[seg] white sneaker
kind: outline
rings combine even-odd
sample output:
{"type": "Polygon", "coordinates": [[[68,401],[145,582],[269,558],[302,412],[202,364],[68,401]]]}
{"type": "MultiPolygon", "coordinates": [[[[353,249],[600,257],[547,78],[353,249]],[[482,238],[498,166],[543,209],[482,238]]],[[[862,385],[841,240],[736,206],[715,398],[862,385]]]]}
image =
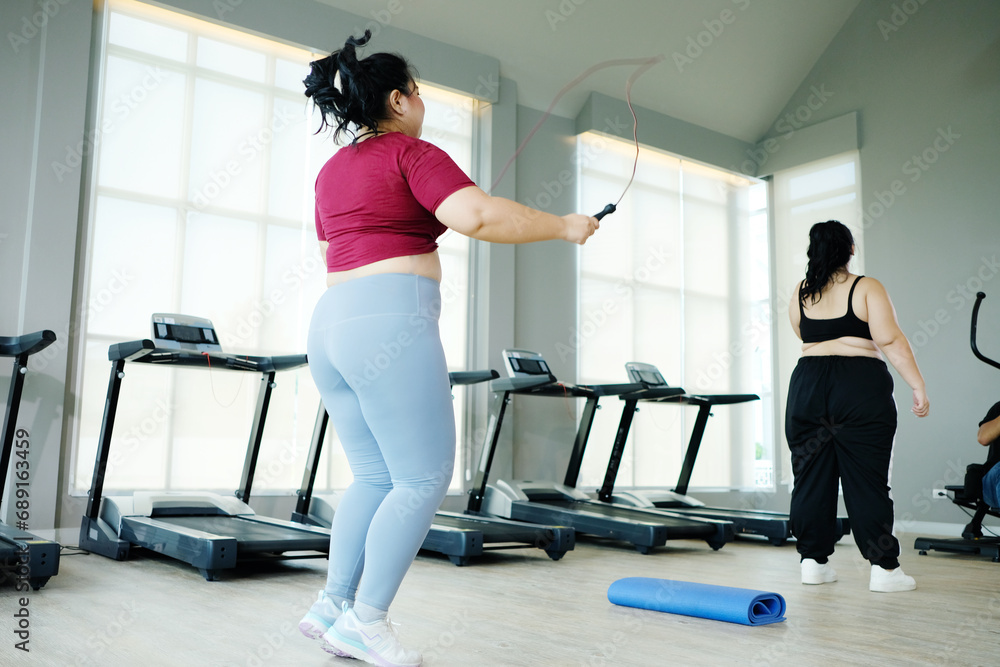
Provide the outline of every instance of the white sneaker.
{"type": "Polygon", "coordinates": [[[361,623],[354,611],[345,604],[342,614],[324,635],[324,640],[333,647],[353,657],[381,667],[415,667],[421,664],[422,656],[418,651],[404,649],[399,643],[393,623],[386,618],[370,623],[361,623]]]}
{"type": "MultiPolygon", "coordinates": [[[[317,600],[299,623],[299,631],[308,638],[322,640],[324,634],[343,613],[327,595],[324,590],[320,590],[317,600]]],[[[321,641],[321,648],[325,651],[339,657],[353,657],[348,654],[338,650],[331,646],[326,641],[321,641]]]]}
{"type": "Polygon", "coordinates": [[[877,565],[872,565],[869,590],[875,592],[902,592],[916,589],[916,584],[914,578],[905,574],[900,567],[891,570],[887,570],[877,565]]]}
{"type": "Polygon", "coordinates": [[[803,584],[814,585],[836,582],[838,579],[837,574],[829,563],[821,564],[815,560],[810,558],[806,558],[801,561],[801,581],[803,584]]]}

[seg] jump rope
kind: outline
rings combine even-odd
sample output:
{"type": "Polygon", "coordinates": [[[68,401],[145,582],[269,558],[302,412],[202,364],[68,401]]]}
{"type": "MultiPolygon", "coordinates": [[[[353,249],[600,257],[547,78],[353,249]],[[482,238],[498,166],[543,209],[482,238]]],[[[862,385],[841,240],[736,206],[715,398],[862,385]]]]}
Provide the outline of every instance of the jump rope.
{"type": "Polygon", "coordinates": [[[560,89],[539,120],[522,141],[512,156],[505,164],[490,188],[490,194],[495,189],[511,166],[543,123],[548,119],[559,100],[570,90],[597,71],[611,67],[629,65],[638,65],[626,82],[626,102],[633,119],[633,140],[635,144],[635,157],[630,178],[617,201],[606,205],[603,210],[593,216],[600,221],[607,215],[615,212],[634,181],[639,157],[640,147],[637,134],[638,130],[638,119],[631,101],[631,89],[636,80],[649,69],[665,59],[664,54],[648,58],[624,59],[608,60],[590,67],[560,89]]]}
{"type": "MultiPolygon", "coordinates": [[[[663,54],[649,58],[627,59],[615,59],[596,64],[587,69],[560,89],[550,103],[542,116],[527,134],[513,154],[503,166],[490,188],[490,194],[498,186],[511,166],[538,130],[551,115],[555,106],[564,95],[595,72],[611,67],[627,65],[638,65],[627,80],[625,90],[626,102],[633,119],[633,141],[635,145],[635,154],[631,175],[617,202],[607,204],[602,210],[593,216],[599,221],[607,215],[614,213],[633,183],[636,174],[640,150],[638,138],[638,119],[631,100],[631,90],[636,80],[649,69],[665,59],[663,54]]],[[[572,415],[568,388],[559,383],[563,390],[567,412],[572,415]]]]}

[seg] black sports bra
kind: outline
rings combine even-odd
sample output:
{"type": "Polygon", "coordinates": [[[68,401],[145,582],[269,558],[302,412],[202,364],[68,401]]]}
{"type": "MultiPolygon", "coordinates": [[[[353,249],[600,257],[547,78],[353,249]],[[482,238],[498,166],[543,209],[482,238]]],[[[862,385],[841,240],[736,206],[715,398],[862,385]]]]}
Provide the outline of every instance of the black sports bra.
{"type": "Polygon", "coordinates": [[[854,312],[852,303],[854,290],[858,281],[864,276],[858,276],[852,285],[849,292],[847,310],[845,315],[837,318],[819,319],[811,319],[805,315],[801,299],[799,299],[800,317],[800,335],[803,343],[815,343],[827,341],[847,336],[857,337],[872,340],[869,324],[859,319],[854,312]]]}

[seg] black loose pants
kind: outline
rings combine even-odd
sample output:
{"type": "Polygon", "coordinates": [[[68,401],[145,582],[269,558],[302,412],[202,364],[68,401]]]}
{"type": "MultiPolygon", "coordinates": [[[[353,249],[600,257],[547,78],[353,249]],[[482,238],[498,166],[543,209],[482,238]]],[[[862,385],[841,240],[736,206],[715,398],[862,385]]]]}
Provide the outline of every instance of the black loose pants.
{"type": "Polygon", "coordinates": [[[893,534],[893,504],[889,494],[888,478],[897,416],[893,395],[893,381],[883,360],[867,357],[827,356],[807,356],[800,359],[791,377],[786,410],[785,433],[791,453],[794,483],[791,499],[791,527],[800,556],[824,563],[834,551],[839,478],[855,541],[865,559],[886,569],[898,568],[899,544],[893,534]]]}

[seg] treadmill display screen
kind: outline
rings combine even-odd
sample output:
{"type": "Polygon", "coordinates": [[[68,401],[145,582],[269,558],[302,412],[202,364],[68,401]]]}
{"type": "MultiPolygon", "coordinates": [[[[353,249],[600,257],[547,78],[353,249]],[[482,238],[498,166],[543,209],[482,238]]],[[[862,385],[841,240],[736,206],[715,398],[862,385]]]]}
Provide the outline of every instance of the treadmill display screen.
{"type": "Polygon", "coordinates": [[[213,330],[199,327],[156,323],[158,337],[164,340],[173,340],[184,343],[205,344],[216,344],[217,342],[213,330]]]}
{"type": "Polygon", "coordinates": [[[520,359],[516,358],[511,360],[515,371],[535,375],[548,375],[548,370],[543,363],[533,359],[520,359]]]}
{"type": "Polygon", "coordinates": [[[638,372],[639,380],[651,385],[664,385],[666,384],[662,377],[655,372],[639,370],[638,372]]]}

